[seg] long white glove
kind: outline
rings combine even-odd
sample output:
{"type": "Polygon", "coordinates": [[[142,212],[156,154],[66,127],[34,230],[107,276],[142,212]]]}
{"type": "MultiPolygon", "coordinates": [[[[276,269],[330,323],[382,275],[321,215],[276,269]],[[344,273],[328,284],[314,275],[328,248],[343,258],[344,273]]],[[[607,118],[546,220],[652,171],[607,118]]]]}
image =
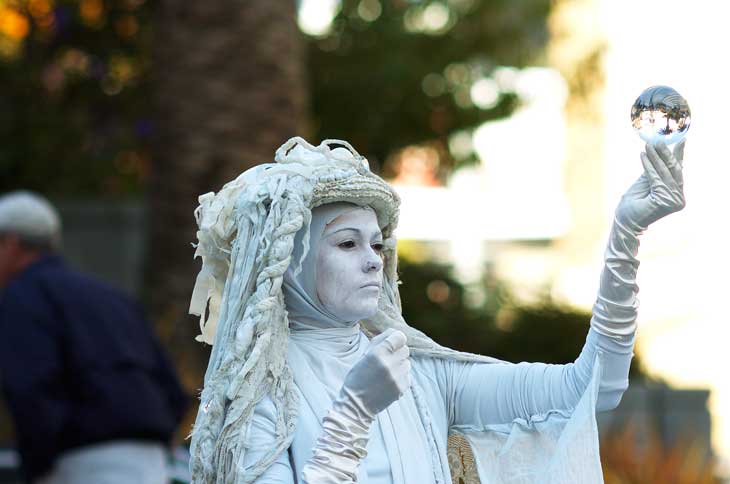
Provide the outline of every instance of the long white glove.
{"type": "Polygon", "coordinates": [[[313,456],[303,468],[302,477],[306,484],[340,484],[357,482],[357,472],[360,462],[367,454],[366,449],[370,427],[376,415],[402,396],[410,385],[410,370],[409,349],[406,345],[406,337],[404,333],[390,329],[372,339],[366,352],[346,376],[338,398],[333,402],[333,406],[323,421],[323,430],[315,445],[313,456]]]}
{"type": "Polygon", "coordinates": [[[663,144],[653,146],[648,144],[641,156],[644,172],[623,196],[617,209],[605,256],[605,265],[602,271],[598,296],[593,308],[592,327],[596,332],[613,339],[616,345],[630,351],[632,346],[638,305],[636,277],[639,262],[636,257],[639,245],[638,237],[650,224],[671,213],[681,210],[685,204],[683,189],[682,165],[684,146],[683,140],[675,148],[673,153],[663,144]]]}

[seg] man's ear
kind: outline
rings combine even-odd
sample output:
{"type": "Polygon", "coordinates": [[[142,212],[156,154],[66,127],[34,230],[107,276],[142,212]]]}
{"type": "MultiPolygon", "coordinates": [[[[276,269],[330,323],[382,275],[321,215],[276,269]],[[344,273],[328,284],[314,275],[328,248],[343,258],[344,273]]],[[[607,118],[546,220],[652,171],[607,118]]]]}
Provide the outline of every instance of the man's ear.
{"type": "Polygon", "coordinates": [[[27,251],[18,235],[10,233],[0,236],[0,241],[4,246],[5,252],[12,261],[20,262],[27,251]]]}
{"type": "Polygon", "coordinates": [[[5,243],[7,248],[14,253],[16,253],[22,249],[22,244],[19,236],[18,235],[11,233],[0,236],[0,240],[1,240],[5,243]]]}

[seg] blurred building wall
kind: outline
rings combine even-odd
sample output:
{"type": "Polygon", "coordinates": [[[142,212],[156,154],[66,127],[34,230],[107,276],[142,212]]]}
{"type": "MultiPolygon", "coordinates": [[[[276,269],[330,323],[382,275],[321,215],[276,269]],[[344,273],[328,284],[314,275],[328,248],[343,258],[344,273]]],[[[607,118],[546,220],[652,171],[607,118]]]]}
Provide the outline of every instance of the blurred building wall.
{"type": "Polygon", "coordinates": [[[598,414],[599,429],[602,439],[623,431],[629,426],[634,430],[638,447],[650,446],[653,438],[658,438],[665,449],[672,449],[677,446],[686,447],[692,444],[704,457],[710,457],[712,453],[711,437],[712,419],[707,405],[710,394],[709,390],[677,390],[664,385],[651,384],[653,385],[633,385],[624,395],[620,404],[615,410],[598,414]]]}
{"type": "Polygon", "coordinates": [[[75,202],[63,202],[58,204],[63,223],[63,253],[70,265],[77,269],[94,274],[130,294],[140,296],[143,275],[142,271],[146,237],[145,222],[145,212],[141,201],[134,201],[118,203],[91,200],[75,202]]]}

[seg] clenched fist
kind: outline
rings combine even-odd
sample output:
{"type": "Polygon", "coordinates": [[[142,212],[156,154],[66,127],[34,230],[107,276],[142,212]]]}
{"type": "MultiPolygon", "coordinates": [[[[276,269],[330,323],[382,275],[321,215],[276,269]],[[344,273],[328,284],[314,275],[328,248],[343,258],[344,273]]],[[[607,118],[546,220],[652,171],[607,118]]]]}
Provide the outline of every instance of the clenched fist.
{"type": "Polygon", "coordinates": [[[342,392],[356,402],[361,408],[373,417],[401,397],[410,385],[410,372],[411,364],[409,358],[410,352],[406,343],[407,339],[404,333],[400,331],[389,329],[372,339],[367,351],[348,373],[343,383],[342,392]]]}

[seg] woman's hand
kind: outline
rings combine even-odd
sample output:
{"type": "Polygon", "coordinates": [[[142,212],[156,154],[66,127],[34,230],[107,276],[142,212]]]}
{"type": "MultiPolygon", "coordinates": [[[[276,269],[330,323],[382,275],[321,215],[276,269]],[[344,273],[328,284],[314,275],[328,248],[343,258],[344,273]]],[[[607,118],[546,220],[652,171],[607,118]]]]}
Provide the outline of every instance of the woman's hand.
{"type": "Polygon", "coordinates": [[[623,226],[638,234],[647,228],[650,224],[671,213],[681,210],[685,205],[683,186],[682,164],[685,140],[681,140],[675,148],[673,154],[662,142],[656,145],[646,144],[645,152],[641,152],[641,158],[645,171],[623,196],[616,212],[616,220],[623,226]]]}
{"type": "Polygon", "coordinates": [[[365,459],[370,427],[377,414],[401,397],[410,384],[410,371],[409,350],[406,345],[407,337],[400,331],[389,329],[372,339],[366,352],[346,376],[339,397],[333,402],[333,406],[322,422],[322,432],[315,444],[312,456],[302,469],[302,481],[307,484],[349,484],[358,482],[358,470],[361,460],[365,459]]]}
{"type": "Polygon", "coordinates": [[[372,339],[367,351],[348,373],[343,384],[342,391],[355,401],[365,411],[373,417],[401,397],[410,385],[410,370],[411,366],[409,358],[410,351],[406,343],[407,339],[404,333],[400,331],[389,329],[372,339]]]}

